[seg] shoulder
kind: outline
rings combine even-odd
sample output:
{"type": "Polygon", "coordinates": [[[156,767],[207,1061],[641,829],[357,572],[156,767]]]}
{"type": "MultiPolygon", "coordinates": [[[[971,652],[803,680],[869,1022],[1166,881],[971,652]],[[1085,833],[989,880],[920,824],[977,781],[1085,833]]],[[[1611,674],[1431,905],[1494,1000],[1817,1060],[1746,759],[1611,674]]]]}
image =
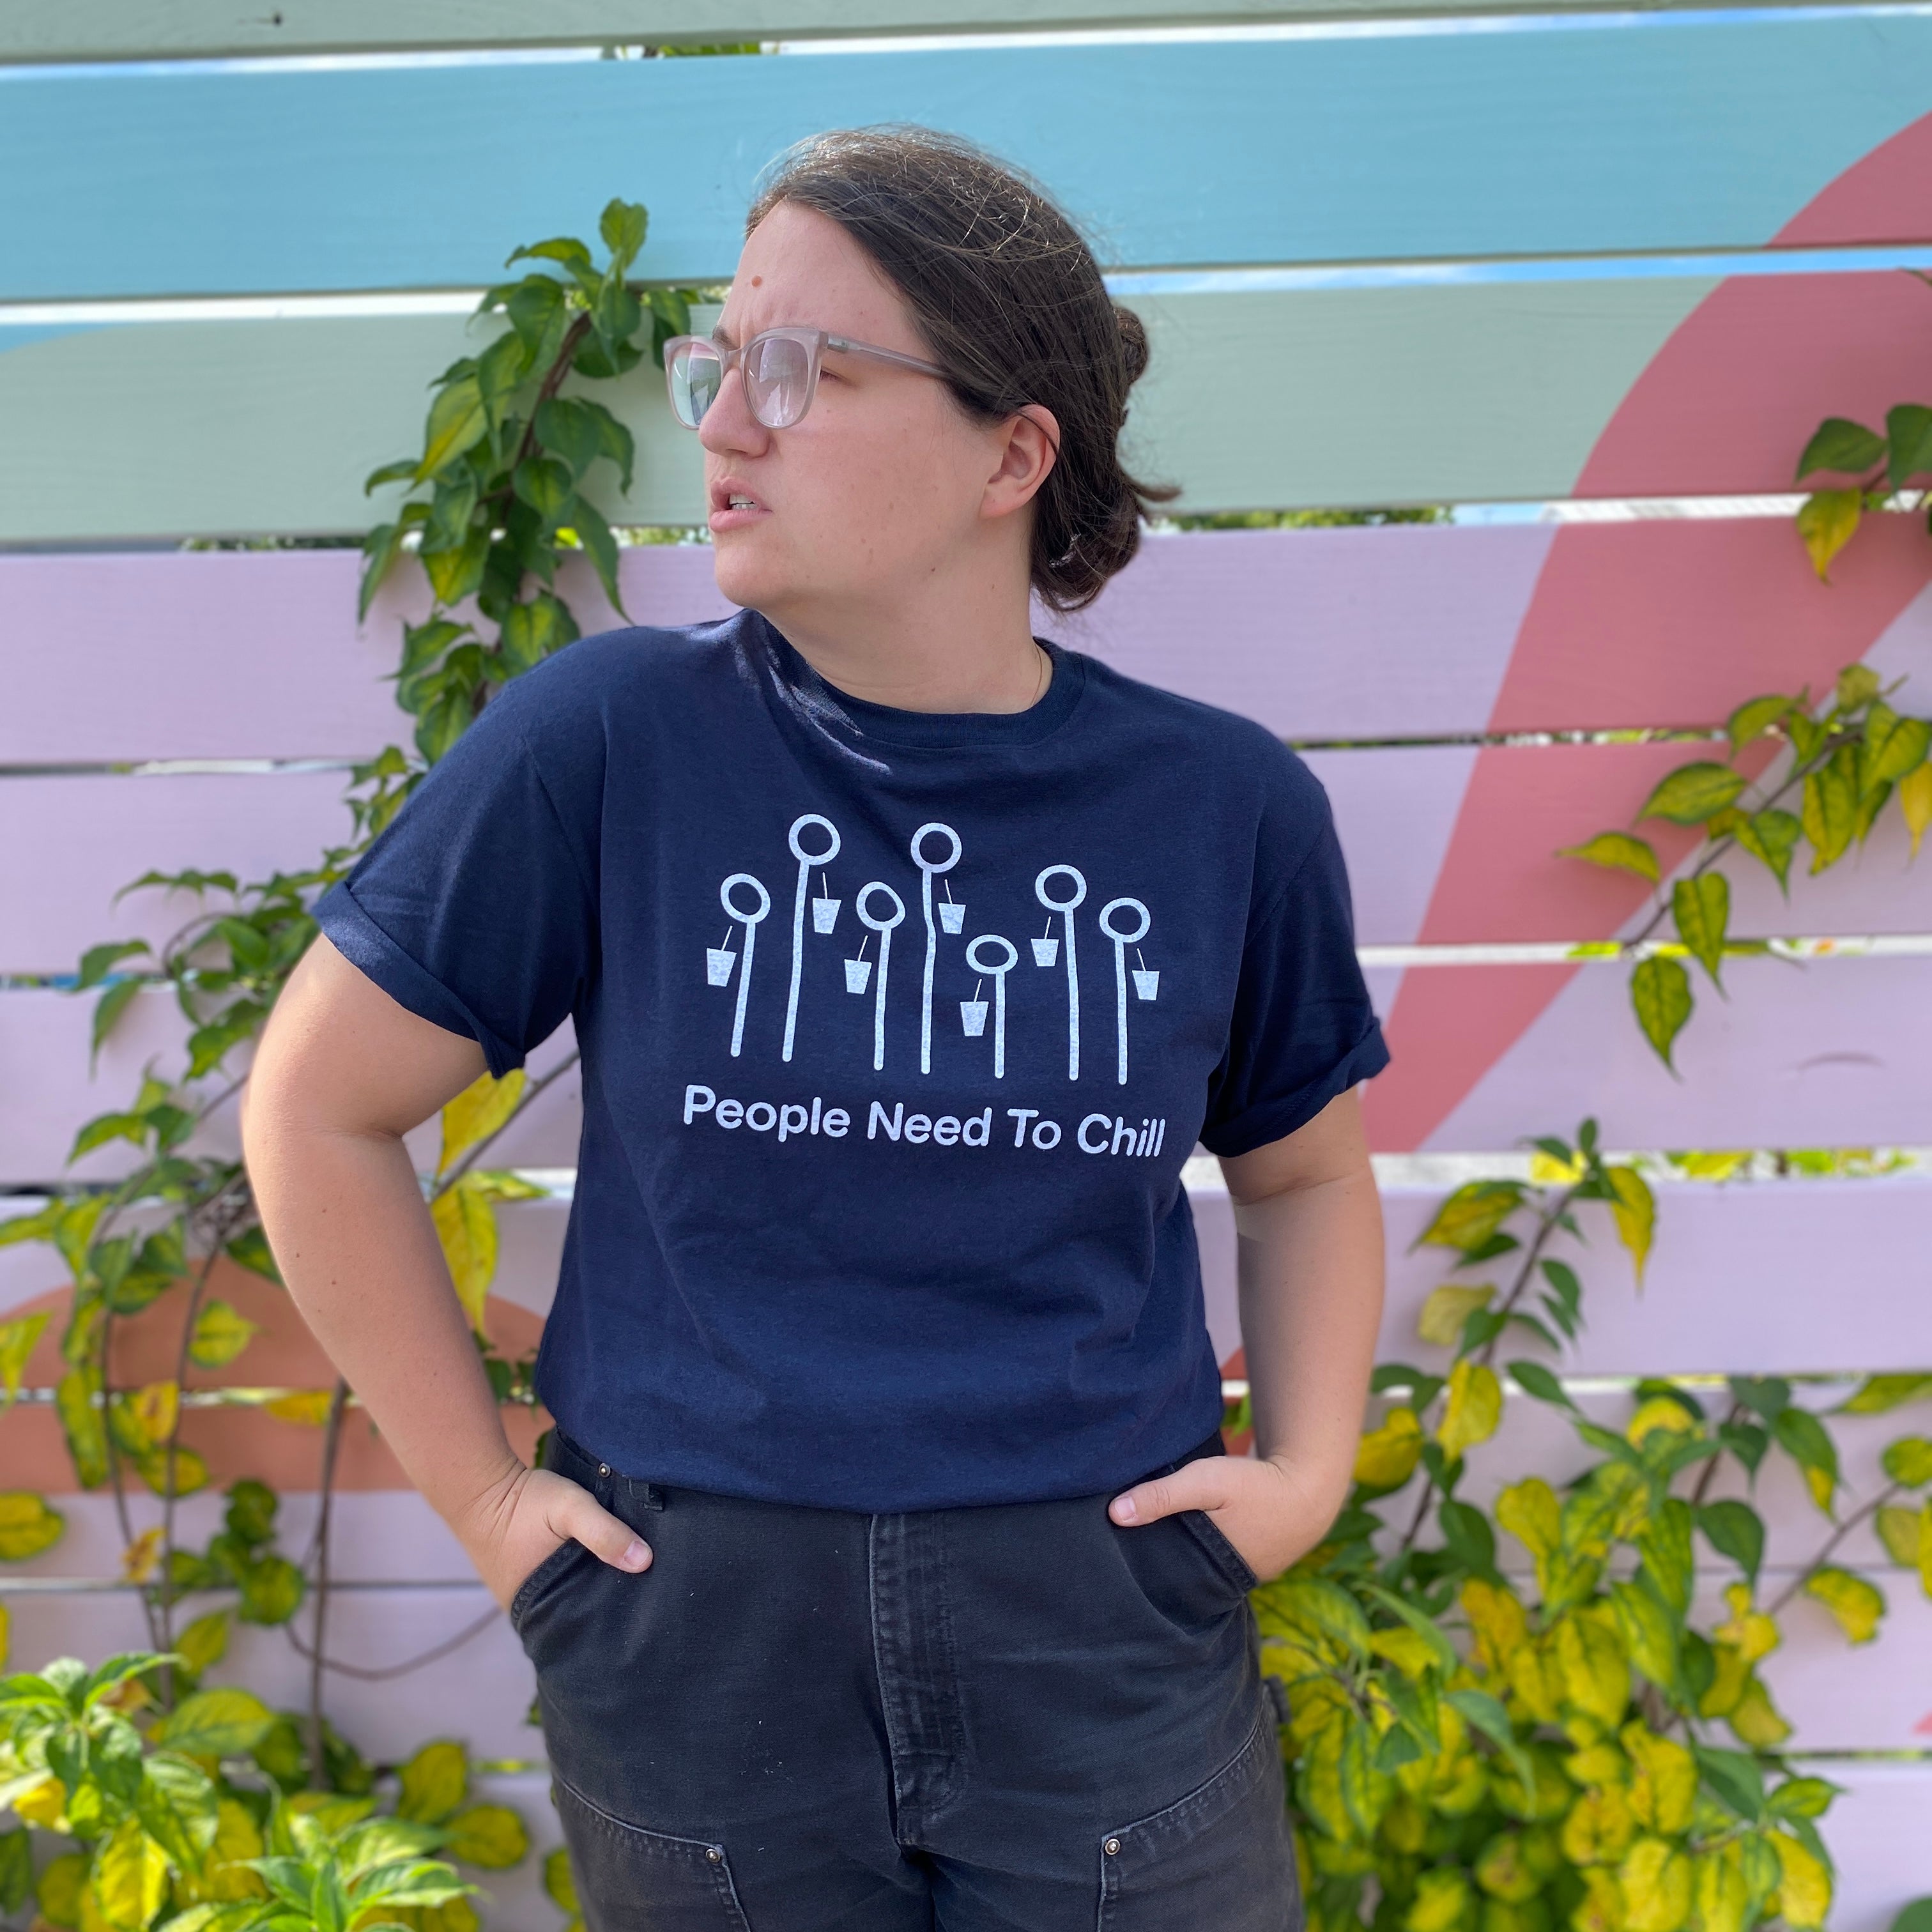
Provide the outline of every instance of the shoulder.
{"type": "Polygon", "coordinates": [[[1304,760],[1266,727],[1250,718],[1132,679],[1091,656],[1078,655],[1086,681],[1089,718],[1100,729],[1122,731],[1142,744],[1150,754],[1182,763],[1196,782],[1252,806],[1257,816],[1304,824],[1310,835],[1329,820],[1329,806],[1324,788],[1304,760]]]}

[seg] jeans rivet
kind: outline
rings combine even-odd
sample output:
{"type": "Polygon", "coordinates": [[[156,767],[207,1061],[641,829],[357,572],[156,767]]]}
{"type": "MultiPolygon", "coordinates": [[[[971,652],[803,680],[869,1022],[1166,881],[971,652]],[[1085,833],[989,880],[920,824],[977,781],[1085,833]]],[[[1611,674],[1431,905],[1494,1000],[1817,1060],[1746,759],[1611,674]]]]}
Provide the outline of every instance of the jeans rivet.
{"type": "Polygon", "coordinates": [[[607,1464],[599,1464],[599,1475],[604,1477],[608,1477],[610,1473],[610,1466],[607,1464]]]}
{"type": "Polygon", "coordinates": [[[724,1856],[722,1848],[714,1846],[707,1849],[706,1855],[708,1861],[715,1863],[722,1862],[724,1856]]]}
{"type": "Polygon", "coordinates": [[[1120,1840],[1117,1838],[1111,1838],[1106,1840],[1103,1848],[1107,1855],[1112,1856],[1118,1854],[1120,1848],[1120,1840]]]}

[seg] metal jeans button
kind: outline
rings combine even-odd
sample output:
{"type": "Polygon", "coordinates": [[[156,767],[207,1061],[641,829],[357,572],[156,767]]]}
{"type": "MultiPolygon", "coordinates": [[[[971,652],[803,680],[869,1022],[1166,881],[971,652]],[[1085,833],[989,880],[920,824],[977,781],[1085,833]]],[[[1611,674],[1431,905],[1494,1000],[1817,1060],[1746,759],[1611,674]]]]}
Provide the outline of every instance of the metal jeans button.
{"type": "Polygon", "coordinates": [[[1111,1838],[1105,1841],[1103,1849],[1106,1854],[1111,1856],[1118,1854],[1120,1848],[1120,1840],[1117,1838],[1111,1838]]]}
{"type": "Polygon", "coordinates": [[[724,1854],[721,1847],[713,1846],[708,1848],[706,1853],[707,1860],[715,1864],[723,1862],[724,1854]]]}

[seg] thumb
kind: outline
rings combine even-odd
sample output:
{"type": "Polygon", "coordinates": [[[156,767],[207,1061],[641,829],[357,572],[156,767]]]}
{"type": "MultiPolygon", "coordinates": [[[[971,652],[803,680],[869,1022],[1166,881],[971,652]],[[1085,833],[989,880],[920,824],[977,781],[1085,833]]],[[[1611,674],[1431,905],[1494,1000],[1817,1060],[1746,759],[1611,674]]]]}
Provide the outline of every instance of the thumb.
{"type": "Polygon", "coordinates": [[[628,1571],[640,1571],[652,1561],[650,1546],[621,1519],[602,1507],[589,1492],[573,1484],[546,1510],[546,1521],[554,1533],[579,1542],[607,1564],[628,1571]]]}
{"type": "Polygon", "coordinates": [[[1108,1515],[1117,1524],[1142,1525],[1180,1511],[1192,1509],[1213,1509],[1222,1506],[1228,1499],[1226,1484],[1212,1465],[1221,1458],[1203,1458],[1162,1477],[1144,1481],[1114,1498],[1109,1506],[1108,1515]]]}

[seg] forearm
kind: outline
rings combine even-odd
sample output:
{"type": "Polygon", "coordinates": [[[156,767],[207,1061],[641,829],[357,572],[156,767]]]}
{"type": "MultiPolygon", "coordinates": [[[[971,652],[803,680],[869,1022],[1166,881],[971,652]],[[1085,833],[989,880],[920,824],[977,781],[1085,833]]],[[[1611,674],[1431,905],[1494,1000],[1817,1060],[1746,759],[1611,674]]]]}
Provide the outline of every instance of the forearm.
{"type": "Polygon", "coordinates": [[[436,1510],[468,1540],[523,1466],[511,1448],[404,1144],[392,1132],[346,1132],[286,1118],[262,1119],[256,1108],[248,1133],[250,1171],[266,1231],[292,1300],[412,1481],[436,1510]]]}
{"type": "Polygon", "coordinates": [[[1281,1462],[1316,1496],[1340,1508],[1351,1479],[1378,1328],[1384,1291],[1384,1246],[1382,1210],[1366,1160],[1354,1171],[1235,1205],[1240,1310],[1258,1456],[1281,1462]]]}

